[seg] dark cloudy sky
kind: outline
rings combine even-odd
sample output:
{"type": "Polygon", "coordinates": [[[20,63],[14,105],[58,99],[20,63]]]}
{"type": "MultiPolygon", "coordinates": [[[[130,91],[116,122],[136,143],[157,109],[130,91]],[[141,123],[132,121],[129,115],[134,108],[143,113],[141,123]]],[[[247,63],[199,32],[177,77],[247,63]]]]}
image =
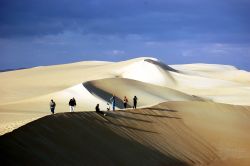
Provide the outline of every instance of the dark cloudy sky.
{"type": "Polygon", "coordinates": [[[143,56],[153,56],[163,61],[167,64],[192,63],[211,63],[228,64],[233,65],[241,69],[250,70],[250,0],[128,0],[0,0],[0,69],[38,66],[73,62],[84,60],[99,60],[118,61],[143,56]]]}

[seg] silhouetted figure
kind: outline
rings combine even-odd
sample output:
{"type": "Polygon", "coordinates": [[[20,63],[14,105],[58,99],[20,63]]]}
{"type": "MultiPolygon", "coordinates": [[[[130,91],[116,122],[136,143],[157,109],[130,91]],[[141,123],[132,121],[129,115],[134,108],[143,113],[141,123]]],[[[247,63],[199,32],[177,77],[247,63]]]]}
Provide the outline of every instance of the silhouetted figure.
{"type": "Polygon", "coordinates": [[[56,103],[52,100],[54,99],[51,99],[50,104],[50,109],[52,114],[54,114],[54,109],[55,111],[56,103]]]}
{"type": "Polygon", "coordinates": [[[115,95],[113,95],[110,99],[112,106],[112,110],[115,111],[116,99],[115,95]]]}
{"type": "Polygon", "coordinates": [[[107,111],[110,111],[110,106],[108,102],[107,105],[107,111]]]}
{"type": "Polygon", "coordinates": [[[102,111],[100,111],[99,104],[97,104],[95,108],[96,112],[96,113],[101,114],[103,114],[105,117],[106,115],[107,114],[102,111]]]}
{"type": "Polygon", "coordinates": [[[133,108],[136,109],[137,105],[137,100],[138,100],[136,96],[134,96],[133,101],[133,108]]]}
{"type": "Polygon", "coordinates": [[[101,112],[99,106],[99,104],[97,104],[95,108],[96,112],[99,113],[101,112]]]}
{"type": "Polygon", "coordinates": [[[123,101],[124,107],[125,110],[127,107],[128,100],[126,96],[125,96],[123,101]]]}
{"type": "Polygon", "coordinates": [[[74,112],[75,106],[76,106],[76,102],[74,98],[74,96],[71,100],[70,98],[69,104],[70,108],[70,112],[74,112]]]}

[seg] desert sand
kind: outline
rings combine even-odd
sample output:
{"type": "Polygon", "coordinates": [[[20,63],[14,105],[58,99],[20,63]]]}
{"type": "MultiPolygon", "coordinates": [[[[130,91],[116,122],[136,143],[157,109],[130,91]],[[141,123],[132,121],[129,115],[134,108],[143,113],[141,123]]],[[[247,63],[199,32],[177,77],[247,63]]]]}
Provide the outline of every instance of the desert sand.
{"type": "Polygon", "coordinates": [[[250,127],[250,72],[239,70],[232,66],[213,64],[203,64],[167,65],[154,58],[143,57],[120,62],[111,62],[89,61],[51,66],[44,66],[21,70],[0,73],[0,131],[1,157],[4,162],[14,165],[50,165],[54,164],[73,165],[81,165],[81,163],[88,165],[209,165],[250,165],[250,135],[248,131],[250,127]],[[99,102],[101,110],[106,110],[106,104],[114,93],[117,97],[117,111],[110,111],[105,117],[94,112],[95,105],[99,102]],[[124,96],[128,97],[130,107],[135,94],[138,98],[139,109],[122,109],[122,101],[124,96]],[[68,102],[73,96],[77,101],[76,113],[69,113],[68,102]],[[54,99],[57,105],[55,115],[50,115],[49,104],[50,99],[54,99]]]}

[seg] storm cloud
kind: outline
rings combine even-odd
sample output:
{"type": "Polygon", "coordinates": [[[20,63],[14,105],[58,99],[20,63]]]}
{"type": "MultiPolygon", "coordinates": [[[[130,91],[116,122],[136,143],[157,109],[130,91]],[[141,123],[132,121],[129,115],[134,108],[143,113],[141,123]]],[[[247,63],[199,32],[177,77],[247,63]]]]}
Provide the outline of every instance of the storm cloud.
{"type": "Polygon", "coordinates": [[[239,60],[236,65],[231,59],[241,57],[246,57],[250,58],[249,52],[250,38],[250,22],[248,21],[250,16],[250,1],[244,0],[213,0],[209,1],[201,0],[177,0],[173,1],[159,0],[141,0],[135,1],[129,0],[125,1],[111,0],[42,0],[44,1],[36,0],[2,0],[0,3],[0,55],[2,59],[1,68],[33,66],[38,65],[44,65],[82,60],[121,60],[144,55],[151,55],[172,63],[191,63],[190,57],[198,57],[191,60],[194,62],[223,63],[235,65],[246,69],[250,68],[245,62],[239,60]],[[223,62],[224,59],[218,60],[213,55],[230,56],[228,61],[223,62]],[[221,52],[212,51],[216,45],[223,45],[221,52]],[[31,57],[40,57],[40,62],[33,61],[31,57]],[[29,61],[22,60],[22,57],[27,57],[29,61]],[[188,57],[187,54],[194,54],[188,57]],[[204,50],[208,50],[207,54],[204,50]]]}

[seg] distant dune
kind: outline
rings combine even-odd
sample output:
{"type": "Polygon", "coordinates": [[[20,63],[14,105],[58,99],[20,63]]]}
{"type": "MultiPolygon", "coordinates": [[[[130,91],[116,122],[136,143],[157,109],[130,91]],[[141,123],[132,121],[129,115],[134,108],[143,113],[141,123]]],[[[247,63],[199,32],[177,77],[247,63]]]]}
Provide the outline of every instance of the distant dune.
{"type": "Polygon", "coordinates": [[[120,62],[85,61],[76,63],[51,66],[44,66],[21,70],[4,72],[0,73],[0,135],[0,142],[1,160],[11,165],[79,165],[79,163],[86,163],[86,165],[208,165],[212,166],[227,165],[249,165],[250,147],[250,135],[248,131],[250,127],[250,73],[231,66],[215,64],[199,64],[167,65],[154,58],[144,57],[120,62]],[[116,112],[110,112],[104,117],[93,112],[97,103],[99,103],[101,110],[105,110],[113,93],[117,98],[116,112]],[[124,110],[122,101],[125,95],[129,98],[128,108],[132,108],[132,97],[137,95],[139,109],[135,110],[129,109],[124,110]],[[68,102],[73,96],[77,101],[76,113],[64,113],[69,111],[68,102]],[[56,103],[56,114],[50,116],[49,103],[52,98],[56,103]]]}

